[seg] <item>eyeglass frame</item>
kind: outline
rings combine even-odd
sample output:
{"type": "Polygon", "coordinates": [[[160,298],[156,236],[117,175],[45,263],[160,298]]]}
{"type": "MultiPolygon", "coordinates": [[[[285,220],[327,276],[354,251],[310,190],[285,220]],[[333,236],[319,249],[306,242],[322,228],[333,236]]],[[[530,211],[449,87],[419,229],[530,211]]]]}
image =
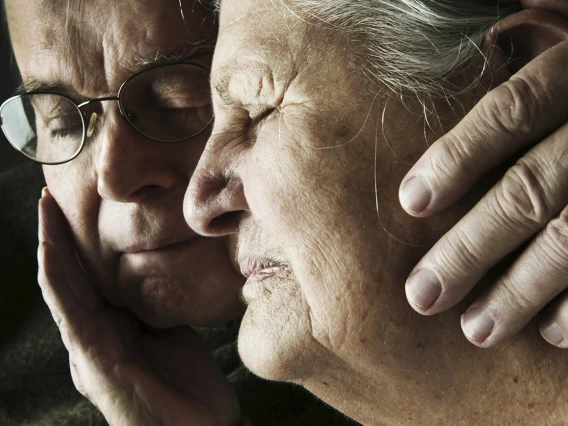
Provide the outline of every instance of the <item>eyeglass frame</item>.
{"type": "Polygon", "coordinates": [[[6,134],[5,135],[9,143],[20,153],[35,162],[44,165],[60,165],[71,161],[78,157],[83,150],[87,137],[87,122],[86,124],[87,115],[80,109],[95,102],[117,101],[120,114],[130,126],[140,135],[154,142],[164,144],[178,144],[194,138],[206,131],[212,124],[214,120],[213,114],[210,120],[202,130],[186,138],[169,142],[159,140],[146,135],[136,128],[124,110],[120,99],[121,93],[124,87],[133,79],[142,74],[164,67],[179,65],[190,65],[195,66],[210,74],[210,69],[198,63],[189,61],[155,65],[137,72],[125,80],[120,86],[116,96],[91,99],[83,102],[79,104],[68,96],[63,94],[44,91],[36,91],[13,96],[5,100],[0,106],[0,127],[3,128],[3,124],[1,114],[3,108],[10,102],[15,99],[31,95],[56,95],[64,98],[70,101],[77,109],[81,117],[83,129],[82,134],[82,140],[79,148],[75,154],[69,159],[64,161],[51,163],[43,162],[33,158],[24,152],[14,144],[6,134]]]}

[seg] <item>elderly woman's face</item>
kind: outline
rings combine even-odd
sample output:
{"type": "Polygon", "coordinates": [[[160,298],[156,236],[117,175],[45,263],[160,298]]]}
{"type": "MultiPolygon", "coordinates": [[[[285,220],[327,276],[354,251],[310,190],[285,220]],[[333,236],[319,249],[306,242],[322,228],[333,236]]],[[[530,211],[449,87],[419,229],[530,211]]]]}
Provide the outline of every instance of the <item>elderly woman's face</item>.
{"type": "Polygon", "coordinates": [[[303,383],[325,364],[341,359],[353,363],[354,348],[361,353],[380,336],[381,348],[403,312],[410,312],[403,299],[403,277],[409,270],[401,258],[417,255],[407,244],[420,244],[430,239],[398,208],[397,187],[408,167],[401,157],[409,158],[426,148],[421,118],[392,100],[384,113],[387,98],[368,85],[359,65],[351,55],[350,46],[326,30],[311,26],[289,13],[282,3],[264,0],[242,2],[225,0],[221,10],[220,35],[211,72],[216,120],[212,135],[186,194],[185,215],[191,226],[202,233],[216,235],[233,231],[238,225],[239,257],[242,272],[249,278],[242,292],[248,305],[240,332],[239,350],[247,366],[262,377],[303,383]],[[388,120],[396,131],[383,135],[381,120],[388,120]]]}

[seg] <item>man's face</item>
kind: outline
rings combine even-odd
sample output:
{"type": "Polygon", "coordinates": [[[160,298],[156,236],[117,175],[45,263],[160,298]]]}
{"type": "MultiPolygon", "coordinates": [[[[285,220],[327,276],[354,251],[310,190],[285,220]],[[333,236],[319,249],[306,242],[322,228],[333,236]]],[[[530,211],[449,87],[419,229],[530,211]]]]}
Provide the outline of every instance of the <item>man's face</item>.
{"type": "MultiPolygon", "coordinates": [[[[162,327],[184,324],[204,324],[227,320],[237,315],[241,309],[239,297],[242,280],[231,265],[227,240],[199,238],[185,223],[182,210],[184,192],[208,137],[207,133],[183,143],[166,145],[153,142],[137,133],[120,114],[117,101],[101,103],[103,112],[96,131],[77,158],[63,165],[43,167],[47,185],[68,219],[78,243],[78,250],[97,287],[116,306],[128,308],[151,326],[162,327]]],[[[214,32],[209,14],[196,0],[183,1],[185,23],[177,0],[102,0],[78,2],[35,0],[7,0],[7,10],[11,37],[19,68],[27,91],[38,87],[67,95],[77,102],[107,96],[115,96],[124,81],[140,70],[181,57],[209,67],[213,42],[195,52],[195,43],[213,38],[214,32]]]]}

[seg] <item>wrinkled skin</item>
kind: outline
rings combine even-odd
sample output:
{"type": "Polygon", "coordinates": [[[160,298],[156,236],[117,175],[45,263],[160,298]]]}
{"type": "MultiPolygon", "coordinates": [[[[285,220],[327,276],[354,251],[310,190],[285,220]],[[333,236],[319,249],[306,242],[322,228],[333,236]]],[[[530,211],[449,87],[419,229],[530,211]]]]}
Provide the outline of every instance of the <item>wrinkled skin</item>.
{"type": "MultiPolygon", "coordinates": [[[[40,203],[39,281],[47,304],[61,332],[62,339],[69,352],[71,371],[76,388],[101,410],[111,425],[159,425],[233,426],[242,422],[236,393],[216,365],[205,343],[186,325],[215,324],[237,317],[242,311],[240,292],[243,279],[234,269],[226,240],[201,238],[187,226],[183,218],[182,199],[209,132],[184,143],[165,145],[149,141],[132,129],[120,115],[116,101],[103,103],[103,114],[80,156],[65,165],[43,167],[49,189],[40,203]]],[[[177,2],[133,1],[123,2],[101,1],[69,4],[39,0],[8,0],[7,9],[11,38],[26,90],[44,88],[68,95],[77,102],[104,96],[115,96],[120,85],[136,72],[158,61],[176,61],[179,55],[209,67],[215,33],[208,14],[197,2],[185,2],[187,22],[183,22],[177,2]]]]}
{"type": "Polygon", "coordinates": [[[237,426],[241,424],[240,408],[235,392],[210,355],[209,349],[195,331],[187,327],[180,327],[163,330],[148,329],[131,314],[108,305],[94,289],[77,259],[72,235],[63,215],[49,191],[45,190],[39,205],[40,225],[38,259],[41,265],[38,278],[46,302],[60,330],[62,339],[69,353],[71,374],[76,388],[98,408],[111,426],[138,426],[151,425],[174,426],[237,426]]]}
{"type": "MultiPolygon", "coordinates": [[[[421,105],[389,97],[388,89],[369,83],[343,34],[305,23],[281,4],[263,0],[247,3],[225,0],[222,6],[219,37],[212,66],[212,84],[216,124],[185,195],[185,216],[192,227],[203,235],[223,235],[238,232],[238,256],[242,271],[248,278],[242,292],[248,304],[239,335],[239,352],[246,366],[264,378],[297,382],[362,424],[428,424],[437,425],[476,424],[489,409],[495,424],[549,424],[564,418],[567,404],[544,408],[545,401],[564,399],[565,357],[551,346],[543,353],[532,329],[526,330],[516,341],[492,352],[482,352],[460,337],[458,308],[435,322],[415,315],[405,302],[403,281],[417,258],[463,214],[469,203],[463,202],[445,215],[424,222],[403,214],[398,203],[398,187],[406,170],[403,158],[415,158],[425,150],[423,121],[414,109],[421,105]],[[525,383],[517,387],[508,386],[512,376],[522,371],[525,383]],[[543,356],[553,363],[543,368],[533,368],[543,356]],[[543,404],[541,409],[526,409],[528,399],[543,404]],[[509,399],[519,400],[522,406],[511,406],[509,399]],[[502,363],[515,357],[517,364],[502,363]],[[450,350],[438,343],[449,342],[450,350]]],[[[451,127],[463,118],[448,104],[435,108],[444,123],[451,127]]],[[[511,76],[497,56],[492,64],[496,84],[511,76]]],[[[469,111],[481,94],[473,91],[457,99],[469,111]]],[[[515,26],[524,24],[526,15],[518,14],[515,26]]]]}
{"type": "MultiPolygon", "coordinates": [[[[184,143],[165,145],[148,140],[133,130],[120,115],[117,102],[103,102],[103,114],[94,135],[77,158],[63,165],[43,167],[47,184],[70,224],[82,261],[102,295],[115,306],[127,308],[147,324],[156,327],[168,327],[185,324],[212,324],[234,318],[242,311],[239,295],[242,279],[232,266],[225,241],[201,238],[189,229],[183,218],[182,203],[184,193],[207,138],[207,133],[184,143]]],[[[196,14],[187,13],[188,22],[184,25],[177,2],[163,1],[159,6],[154,2],[89,2],[71,9],[66,19],[65,2],[55,3],[51,10],[43,0],[7,1],[7,10],[11,37],[20,71],[27,88],[41,84],[58,87],[52,90],[66,93],[78,102],[92,98],[115,95],[123,82],[137,71],[143,69],[142,57],[151,62],[173,52],[188,54],[195,43],[214,38],[214,30],[206,12],[198,3],[185,5],[196,14]]],[[[209,41],[190,58],[208,68],[211,58],[213,41],[209,41]]]]}
{"type": "MultiPolygon", "coordinates": [[[[406,286],[407,299],[417,312],[427,315],[437,314],[453,306],[465,296],[492,267],[504,264],[503,258],[524,244],[528,244],[506,273],[495,277],[492,286],[472,303],[461,319],[464,334],[473,343],[481,347],[491,347],[517,333],[531,318],[548,305],[540,326],[541,334],[547,342],[560,348],[568,348],[568,295],[567,291],[568,251],[566,240],[568,233],[568,170],[564,148],[568,137],[568,82],[564,77],[568,71],[568,3],[562,0],[525,0],[521,2],[534,16],[519,31],[503,32],[514,41],[529,35],[535,41],[518,47],[526,61],[534,59],[504,84],[489,93],[463,121],[433,145],[412,168],[403,181],[400,190],[400,200],[407,213],[417,217],[431,217],[457,202],[486,171],[528,148],[537,141],[543,141],[522,156],[487,196],[422,258],[411,273],[406,286]]],[[[495,26],[503,31],[512,24],[512,19],[495,26]]]]}
{"type": "MultiPolygon", "coordinates": [[[[171,393],[171,389],[166,386],[164,388],[164,384],[168,384],[170,385],[176,382],[172,377],[166,375],[157,377],[153,376],[153,371],[148,364],[141,363],[137,365],[138,372],[141,373],[139,377],[142,381],[146,381],[146,383],[151,383],[153,389],[159,388],[161,392],[158,392],[158,395],[152,395],[166,398],[169,402],[164,403],[166,404],[161,404],[159,400],[151,400],[147,398],[141,398],[145,403],[150,405],[152,407],[147,407],[150,412],[155,412],[156,407],[164,406],[170,404],[176,400],[177,396],[176,392],[171,393]],[[158,382],[153,384],[152,378],[156,379],[158,382]],[[168,390],[170,391],[168,394],[168,390]]],[[[122,413],[129,412],[135,414],[129,419],[134,419],[132,424],[143,424],[140,419],[135,416],[141,413],[139,412],[144,412],[144,410],[139,410],[140,406],[144,404],[137,405],[136,399],[134,402],[135,405],[133,410],[132,401],[125,399],[119,400],[119,404],[124,404],[124,407],[129,407],[125,409],[122,408],[114,413],[122,413]],[[140,420],[139,423],[136,422],[140,420]]],[[[132,383],[130,380],[131,378],[126,375],[122,375],[114,378],[111,378],[110,382],[116,380],[115,384],[119,387],[125,385],[127,390],[132,383]]],[[[120,330],[121,329],[116,327],[120,324],[128,323],[129,322],[120,320],[110,326],[111,330],[106,330],[102,337],[112,337],[112,331],[120,330]]],[[[176,336],[175,335],[171,336],[167,336],[167,333],[160,336],[152,336],[155,337],[160,337],[167,341],[171,337],[178,343],[184,339],[184,337],[176,336]]],[[[58,309],[60,313],[63,310],[61,305],[57,306],[57,304],[53,304],[49,306],[54,310],[55,310],[54,315],[59,321],[62,317],[61,315],[57,315],[58,309]]],[[[249,286],[246,292],[249,300],[253,301],[255,299],[256,291],[249,286]]],[[[52,281],[60,281],[56,278],[61,278],[56,275],[54,278],[53,275],[51,280],[48,278],[42,280],[49,286],[54,286],[58,284],[52,281]]],[[[59,261],[52,251],[51,255],[47,254],[47,256],[51,256],[51,262],[46,262],[47,265],[52,264],[56,264],[62,260],[60,258],[59,261]]],[[[282,248],[272,248],[270,251],[272,255],[277,257],[282,254],[282,248]]],[[[260,241],[264,240],[264,247],[271,247],[269,246],[274,243],[267,240],[266,236],[262,236],[262,233],[257,233],[261,235],[260,241]]],[[[94,378],[98,380],[105,377],[101,372],[94,369],[93,374],[94,378]]],[[[184,368],[183,364],[180,364],[176,366],[170,365],[168,366],[170,369],[179,368],[181,373],[184,368]]],[[[57,240],[57,248],[66,245],[64,244],[69,244],[69,241],[65,241],[57,240]]],[[[102,405],[98,406],[106,413],[105,409],[117,409],[117,405],[115,404],[114,407],[110,407],[102,405]]],[[[282,372],[277,372],[274,370],[280,366],[276,365],[271,367],[270,373],[273,374],[275,373],[282,374],[282,372]]],[[[49,249],[41,248],[40,246],[40,255],[44,255],[49,252],[49,249]]],[[[79,318],[75,317],[74,319],[70,321],[70,325],[73,325],[73,323],[81,323],[79,318]]],[[[258,361],[255,360],[254,362],[258,362],[257,367],[262,369],[262,359],[258,359],[258,361]]],[[[134,348],[127,348],[126,353],[130,355],[134,353],[132,350],[134,348]]],[[[254,240],[254,237],[249,236],[255,234],[255,232],[248,231],[248,233],[250,240],[254,240]]],[[[78,389],[83,389],[86,393],[86,387],[78,383],[78,389]]],[[[107,318],[114,318],[115,313],[112,313],[107,316],[107,318]]],[[[87,370],[91,367],[83,362],[83,366],[87,370]]],[[[269,339],[265,342],[268,347],[272,344],[269,339]]],[[[89,307],[89,301],[87,296],[87,302],[82,306],[89,307]]],[[[129,327],[128,336],[126,337],[130,336],[133,330],[129,327]]],[[[185,340],[189,344],[191,341],[191,335],[189,338],[185,340]]],[[[81,340],[75,335],[74,338],[76,342],[81,340]]],[[[120,419],[121,422],[116,424],[128,424],[126,423],[121,423],[126,419],[122,418],[124,419],[120,419]]],[[[57,229],[55,234],[62,232],[62,229],[57,229]]],[[[329,341],[321,340],[329,346],[329,341]]],[[[306,355],[306,350],[299,350],[305,355],[306,355]]],[[[87,318],[94,313],[89,313],[86,317],[87,318]]],[[[64,325],[66,322],[60,322],[58,323],[64,325]]],[[[101,341],[97,337],[94,341],[101,341]]],[[[292,290],[292,296],[296,296],[292,290]]],[[[62,327],[62,331],[64,331],[66,327],[62,327]]],[[[48,243],[43,246],[49,246],[49,241],[48,243]]],[[[340,347],[342,345],[335,345],[336,347],[340,347]]],[[[54,228],[53,222],[51,227],[54,228]]],[[[251,225],[251,229],[255,230],[251,225]]],[[[153,333],[158,335],[161,333],[153,333]]],[[[385,340],[385,345],[387,345],[387,342],[385,340]]],[[[96,387],[91,388],[96,390],[96,387]]],[[[204,423],[196,423],[199,424],[206,424],[204,423]]],[[[47,203],[51,203],[48,200],[47,203]]],[[[49,271],[43,271],[47,273],[49,271]]],[[[69,342],[68,338],[66,342],[69,342]]],[[[390,345],[393,342],[389,342],[390,345]]],[[[158,422],[153,424],[159,424],[158,422]]],[[[87,338],[87,343],[89,340],[87,338]]],[[[448,340],[451,342],[453,340],[448,340]]],[[[113,401],[116,403],[118,401],[113,401]]],[[[122,339],[118,339],[119,341],[122,339]]],[[[172,405],[168,405],[171,407],[172,405]]]]}

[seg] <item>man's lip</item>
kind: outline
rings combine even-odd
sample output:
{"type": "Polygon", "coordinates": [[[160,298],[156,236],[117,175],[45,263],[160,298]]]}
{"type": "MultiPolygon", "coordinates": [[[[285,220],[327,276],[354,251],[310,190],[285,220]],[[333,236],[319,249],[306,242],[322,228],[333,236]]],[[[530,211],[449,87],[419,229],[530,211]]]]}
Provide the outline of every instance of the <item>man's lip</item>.
{"type": "Polygon", "coordinates": [[[261,280],[272,276],[289,267],[285,264],[265,257],[247,256],[239,256],[238,260],[242,275],[246,278],[249,279],[261,280]]]}
{"type": "Polygon", "coordinates": [[[120,251],[126,254],[133,254],[153,251],[157,251],[175,247],[176,246],[184,244],[189,243],[197,239],[199,237],[192,237],[183,239],[177,238],[167,238],[159,240],[143,242],[131,245],[120,251]]]}

